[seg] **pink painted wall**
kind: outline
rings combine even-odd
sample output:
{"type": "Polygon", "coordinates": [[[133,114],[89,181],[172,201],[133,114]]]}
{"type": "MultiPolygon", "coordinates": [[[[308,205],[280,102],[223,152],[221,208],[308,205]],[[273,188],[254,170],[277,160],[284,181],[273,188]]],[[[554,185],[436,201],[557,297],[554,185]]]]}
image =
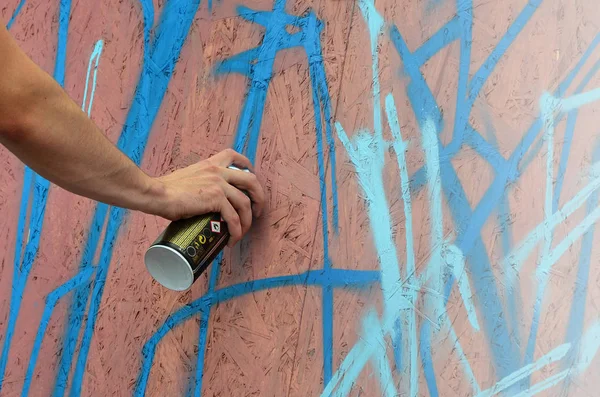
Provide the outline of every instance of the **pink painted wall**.
{"type": "Polygon", "coordinates": [[[599,109],[600,10],[595,0],[421,1],[240,1],[175,1],[49,1],[7,0],[0,5],[0,18],[28,55],[52,76],[64,69],[64,89],[80,104],[87,86],[85,111],[94,92],[90,115],[115,144],[122,136],[121,148],[152,175],[160,175],[238,144],[253,158],[268,198],[267,212],[244,241],[211,266],[188,293],[169,292],[151,279],[143,264],[143,253],[167,222],[151,216],[114,210],[102,217],[102,206],[53,186],[46,192],[43,179],[25,185],[25,167],[5,149],[0,150],[0,396],[63,396],[194,395],[233,396],[404,395],[472,396],[482,391],[512,395],[596,395],[599,364],[599,238],[597,233],[600,135],[596,121],[599,109]],[[403,151],[385,106],[390,95],[394,99],[400,133],[409,146],[403,151]],[[253,131],[250,120],[260,124],[260,137],[244,146],[243,134],[253,131]],[[258,52],[235,63],[221,62],[255,47],[258,52]],[[409,181],[401,179],[399,153],[405,153],[409,181]],[[144,17],[153,24],[145,51],[144,17]],[[374,76],[370,32],[379,57],[374,76]],[[101,40],[95,84],[93,52],[101,40]],[[455,251],[467,258],[462,272],[461,263],[455,251]],[[238,5],[265,12],[250,14],[238,5]],[[543,100],[545,93],[555,96],[555,102],[543,100]],[[283,49],[287,39],[300,41],[283,49]]]}

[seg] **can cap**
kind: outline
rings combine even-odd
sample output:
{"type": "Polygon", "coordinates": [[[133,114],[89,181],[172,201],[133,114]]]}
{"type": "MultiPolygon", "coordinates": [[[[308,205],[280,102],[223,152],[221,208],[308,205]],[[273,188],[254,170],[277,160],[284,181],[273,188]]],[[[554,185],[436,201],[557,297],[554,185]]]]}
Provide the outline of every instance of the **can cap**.
{"type": "Polygon", "coordinates": [[[147,250],[144,260],[147,268],[152,277],[163,286],[169,289],[177,291],[183,291],[188,289],[194,282],[194,276],[190,265],[181,253],[170,247],[162,245],[154,245],[147,250]]]}

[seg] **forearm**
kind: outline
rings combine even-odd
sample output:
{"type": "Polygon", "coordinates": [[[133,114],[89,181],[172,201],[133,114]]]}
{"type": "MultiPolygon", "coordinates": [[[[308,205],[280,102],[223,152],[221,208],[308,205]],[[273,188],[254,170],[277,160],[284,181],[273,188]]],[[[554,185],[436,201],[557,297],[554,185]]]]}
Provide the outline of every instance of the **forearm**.
{"type": "Polygon", "coordinates": [[[49,75],[44,72],[18,50],[5,42],[11,54],[11,61],[4,65],[3,76],[10,76],[10,81],[0,82],[0,116],[4,121],[0,126],[0,142],[35,171],[52,182],[74,193],[113,205],[152,213],[152,197],[160,194],[160,185],[143,172],[108,140],[98,128],[49,75]]]}
{"type": "Polygon", "coordinates": [[[41,87],[41,92],[26,99],[30,103],[27,107],[29,113],[21,119],[14,133],[1,135],[3,144],[21,160],[42,176],[59,186],[74,193],[113,205],[133,209],[147,211],[150,204],[149,199],[156,187],[155,181],[143,172],[108,140],[89,118],[57,87],[41,87]]]}

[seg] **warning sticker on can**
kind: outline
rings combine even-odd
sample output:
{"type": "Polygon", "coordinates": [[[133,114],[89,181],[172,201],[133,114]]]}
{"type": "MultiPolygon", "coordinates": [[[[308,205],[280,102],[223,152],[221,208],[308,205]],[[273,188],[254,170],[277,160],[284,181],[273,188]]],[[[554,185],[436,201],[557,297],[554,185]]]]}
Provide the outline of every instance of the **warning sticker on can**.
{"type": "Polygon", "coordinates": [[[212,232],[219,233],[220,233],[220,226],[221,226],[219,221],[211,221],[211,228],[212,232]]]}

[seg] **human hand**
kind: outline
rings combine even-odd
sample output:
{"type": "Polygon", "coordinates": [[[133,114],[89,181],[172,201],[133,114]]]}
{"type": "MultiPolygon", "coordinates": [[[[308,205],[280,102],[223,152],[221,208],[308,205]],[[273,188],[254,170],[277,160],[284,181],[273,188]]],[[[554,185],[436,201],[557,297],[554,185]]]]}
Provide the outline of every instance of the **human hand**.
{"type": "Polygon", "coordinates": [[[170,174],[162,177],[154,178],[155,186],[153,191],[158,192],[159,199],[155,203],[153,213],[171,220],[176,220],[213,212],[219,212],[227,224],[230,235],[228,245],[232,246],[246,234],[252,223],[253,215],[259,217],[262,213],[264,202],[264,192],[254,173],[226,168],[231,165],[252,170],[252,166],[249,160],[244,156],[231,149],[227,149],[207,159],[187,167],[177,170],[170,174]],[[250,197],[241,191],[246,191],[250,197]]]}

